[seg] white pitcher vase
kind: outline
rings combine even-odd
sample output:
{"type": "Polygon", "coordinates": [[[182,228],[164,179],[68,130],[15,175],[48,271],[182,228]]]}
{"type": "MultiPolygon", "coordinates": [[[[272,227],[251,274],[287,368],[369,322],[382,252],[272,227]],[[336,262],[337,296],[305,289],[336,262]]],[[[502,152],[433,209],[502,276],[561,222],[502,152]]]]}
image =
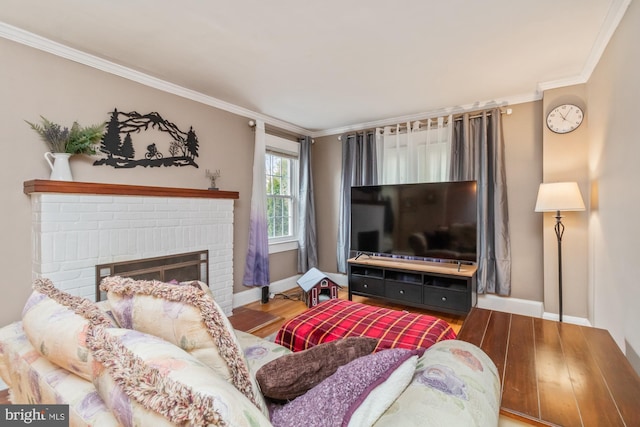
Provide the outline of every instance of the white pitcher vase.
{"type": "Polygon", "coordinates": [[[44,156],[51,169],[50,180],[73,181],[69,163],[69,158],[73,155],[68,153],[56,153],[46,152],[44,156]]]}

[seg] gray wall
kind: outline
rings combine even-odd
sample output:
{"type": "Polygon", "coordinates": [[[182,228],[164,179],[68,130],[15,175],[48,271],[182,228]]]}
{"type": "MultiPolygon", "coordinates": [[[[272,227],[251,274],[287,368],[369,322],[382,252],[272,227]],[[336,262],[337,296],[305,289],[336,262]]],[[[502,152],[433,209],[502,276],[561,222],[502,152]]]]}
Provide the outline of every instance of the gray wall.
{"type": "MultiPolygon", "coordinates": [[[[542,178],[542,109],[541,102],[531,102],[512,106],[513,114],[509,116],[503,115],[503,127],[506,149],[508,193],[510,216],[510,230],[512,241],[512,297],[536,301],[543,301],[542,248],[542,217],[533,211],[539,184],[542,178]]],[[[339,205],[340,172],[341,166],[341,144],[336,135],[316,138],[313,148],[313,158],[319,242],[320,270],[331,272],[337,272],[336,252],[339,205]]]]}
{"type": "MultiPolygon", "coordinates": [[[[22,190],[24,181],[35,179],[48,179],[50,171],[43,157],[47,147],[23,120],[37,121],[40,115],[56,122],[70,125],[75,120],[86,125],[107,120],[111,110],[147,112],[156,111],[181,128],[194,127],[200,142],[198,167],[176,167],[117,169],[105,166],[92,166],[93,159],[76,155],[71,161],[74,180],[79,181],[194,188],[208,188],[205,169],[220,169],[222,174],[219,185],[222,190],[239,191],[240,199],[235,201],[234,228],[234,292],[248,289],[241,285],[248,239],[254,134],[249,127],[247,118],[179,97],[34,49],[0,38],[0,49],[3,61],[0,70],[0,114],[2,126],[0,145],[6,157],[0,172],[0,199],[3,207],[0,231],[3,243],[0,247],[0,269],[4,275],[0,287],[0,326],[19,319],[23,305],[31,291],[31,200],[22,190]]],[[[296,275],[295,251],[272,255],[272,281],[296,275]]]]}
{"type": "Polygon", "coordinates": [[[589,154],[588,159],[590,201],[588,266],[589,270],[589,286],[588,290],[590,317],[595,326],[608,329],[621,347],[628,346],[627,352],[636,370],[640,373],[640,330],[638,326],[640,322],[640,287],[634,273],[640,253],[638,242],[640,238],[640,223],[637,218],[640,211],[640,144],[638,128],[638,101],[640,97],[640,53],[637,43],[640,38],[640,3],[636,1],[631,3],[624,17],[587,84],[587,99],[589,115],[588,138],[589,154]]]}

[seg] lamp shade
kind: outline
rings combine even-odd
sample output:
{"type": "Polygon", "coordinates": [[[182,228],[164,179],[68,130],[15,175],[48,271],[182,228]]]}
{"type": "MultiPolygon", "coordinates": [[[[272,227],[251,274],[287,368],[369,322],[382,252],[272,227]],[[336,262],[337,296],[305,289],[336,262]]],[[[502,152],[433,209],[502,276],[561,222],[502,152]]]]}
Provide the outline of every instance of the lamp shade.
{"type": "Polygon", "coordinates": [[[542,183],[539,188],[535,210],[536,212],[575,211],[582,211],[586,209],[578,186],[576,182],[558,182],[556,183],[542,183]]]}

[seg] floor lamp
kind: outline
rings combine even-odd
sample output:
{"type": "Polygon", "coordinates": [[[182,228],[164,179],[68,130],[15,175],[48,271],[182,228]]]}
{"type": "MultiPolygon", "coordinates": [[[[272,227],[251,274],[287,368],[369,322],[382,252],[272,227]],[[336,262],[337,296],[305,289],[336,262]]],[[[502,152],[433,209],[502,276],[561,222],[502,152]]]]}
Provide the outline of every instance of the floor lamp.
{"type": "Polygon", "coordinates": [[[555,232],[557,239],[558,265],[559,307],[559,321],[562,322],[563,305],[562,302],[562,257],[561,244],[565,226],[561,222],[562,216],[560,211],[585,211],[585,206],[579,188],[576,182],[558,182],[556,183],[542,183],[539,188],[535,210],[537,212],[556,212],[555,232]]]}

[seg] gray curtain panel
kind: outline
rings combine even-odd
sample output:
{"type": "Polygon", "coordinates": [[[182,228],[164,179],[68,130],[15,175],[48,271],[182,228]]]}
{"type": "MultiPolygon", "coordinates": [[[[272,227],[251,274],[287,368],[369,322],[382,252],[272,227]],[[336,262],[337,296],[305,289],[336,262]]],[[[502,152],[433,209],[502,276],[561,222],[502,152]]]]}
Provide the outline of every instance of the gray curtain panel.
{"type": "Polygon", "coordinates": [[[349,135],[342,135],[342,171],[340,197],[340,205],[339,224],[337,242],[337,266],[338,272],[347,273],[347,261],[349,257],[350,235],[350,219],[351,215],[350,202],[351,186],[370,185],[377,185],[377,156],[375,135],[373,131],[349,135]]]}
{"type": "Polygon", "coordinates": [[[311,160],[311,149],[312,139],[309,137],[305,137],[299,140],[300,144],[299,165],[299,193],[298,216],[298,273],[306,273],[310,268],[318,266],[316,222],[311,160]]]}
{"type": "Polygon", "coordinates": [[[477,180],[479,208],[478,213],[479,239],[478,244],[478,293],[493,293],[506,296],[510,295],[511,287],[511,258],[506,176],[504,150],[500,110],[496,108],[482,113],[472,118],[468,113],[463,115],[462,120],[455,121],[451,160],[451,180],[477,180]]]}

